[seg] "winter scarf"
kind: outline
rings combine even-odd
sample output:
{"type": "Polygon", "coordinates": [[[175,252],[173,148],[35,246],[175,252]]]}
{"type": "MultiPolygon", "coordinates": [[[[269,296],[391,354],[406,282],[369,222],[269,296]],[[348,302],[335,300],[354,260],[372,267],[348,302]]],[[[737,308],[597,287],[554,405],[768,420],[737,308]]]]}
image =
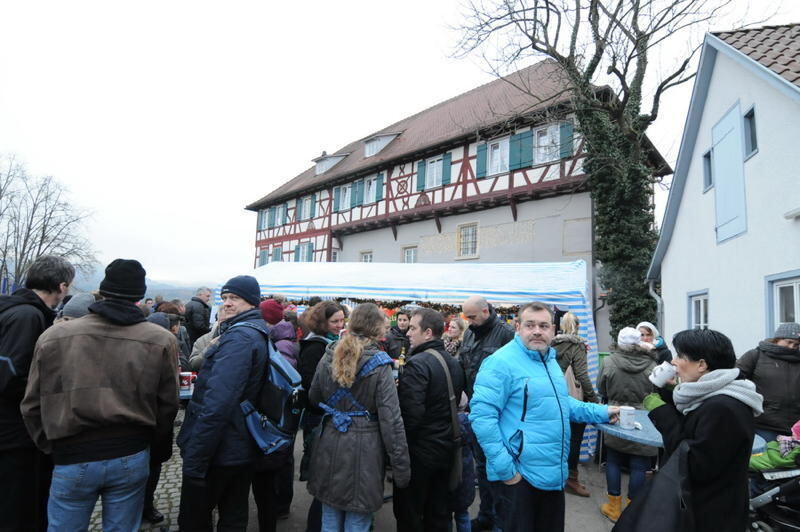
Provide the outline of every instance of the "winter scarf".
{"type": "Polygon", "coordinates": [[[755,385],[752,381],[745,379],[738,379],[740,372],[738,368],[714,370],[703,376],[697,381],[678,384],[673,391],[673,399],[676,407],[682,414],[686,414],[700,407],[705,400],[715,395],[725,395],[735,398],[751,408],[756,416],[760,415],[763,411],[762,405],[763,397],[757,393],[755,385]]]}

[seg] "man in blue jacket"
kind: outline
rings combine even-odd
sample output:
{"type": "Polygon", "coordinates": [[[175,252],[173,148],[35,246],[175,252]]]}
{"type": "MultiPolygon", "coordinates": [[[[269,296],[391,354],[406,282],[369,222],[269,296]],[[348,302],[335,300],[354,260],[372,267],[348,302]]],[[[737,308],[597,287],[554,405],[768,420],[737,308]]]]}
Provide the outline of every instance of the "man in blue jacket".
{"type": "Polygon", "coordinates": [[[563,531],[565,513],[564,488],[568,475],[567,461],[569,452],[570,432],[569,422],[600,423],[616,419],[619,408],[580,402],[569,396],[563,374],[556,361],[556,351],[549,346],[555,331],[552,309],[545,304],[533,301],[520,309],[517,331],[514,339],[485,360],[478,373],[470,406],[472,428],[486,456],[488,480],[503,482],[496,491],[500,496],[495,526],[506,532],[529,530],[563,531]]]}
{"type": "Polygon", "coordinates": [[[248,500],[254,465],[259,451],[246,427],[240,404],[245,398],[255,403],[263,380],[268,353],[268,331],[259,310],[260,290],[257,280],[250,276],[238,276],[229,280],[222,288],[221,296],[228,319],[220,325],[218,341],[209,347],[203,367],[196,382],[194,393],[187,407],[185,419],[177,440],[183,460],[183,473],[179,519],[180,530],[212,530],[212,512],[215,507],[219,510],[218,530],[246,530],[248,517],[248,500]]]}

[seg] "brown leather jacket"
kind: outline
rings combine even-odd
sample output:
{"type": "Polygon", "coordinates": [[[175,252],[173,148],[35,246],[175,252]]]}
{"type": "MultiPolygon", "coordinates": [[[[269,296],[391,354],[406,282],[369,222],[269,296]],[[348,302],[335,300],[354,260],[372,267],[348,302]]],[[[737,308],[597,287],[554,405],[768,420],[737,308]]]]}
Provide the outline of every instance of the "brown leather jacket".
{"type": "Polygon", "coordinates": [[[25,396],[20,407],[26,427],[37,446],[48,452],[53,441],[84,438],[89,434],[98,439],[123,427],[139,427],[153,432],[155,446],[164,441],[171,441],[174,419],[178,410],[177,343],[174,334],[152,323],[144,322],[128,325],[117,325],[95,314],[90,314],[81,318],[56,324],[41,335],[36,345],[25,396]]]}

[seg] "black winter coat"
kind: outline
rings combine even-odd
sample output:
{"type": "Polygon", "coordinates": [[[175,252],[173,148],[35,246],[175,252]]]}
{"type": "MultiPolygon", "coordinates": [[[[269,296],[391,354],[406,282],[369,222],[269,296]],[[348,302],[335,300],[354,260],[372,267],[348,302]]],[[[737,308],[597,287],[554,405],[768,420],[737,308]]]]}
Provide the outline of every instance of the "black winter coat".
{"type": "Polygon", "coordinates": [[[186,410],[185,420],[177,439],[183,461],[183,474],[193,478],[205,478],[211,465],[228,466],[253,464],[259,452],[246,426],[240,403],[245,399],[255,401],[264,379],[267,356],[267,336],[248,326],[232,326],[247,321],[267,332],[267,327],[258,309],[252,309],[236,316],[223,323],[219,341],[208,348],[205,361],[196,381],[195,390],[186,410]]]}
{"type": "Polygon", "coordinates": [[[394,359],[399,358],[401,354],[408,357],[410,349],[410,343],[406,333],[402,332],[398,327],[394,326],[389,331],[386,337],[387,353],[394,359]]]}
{"type": "Polygon", "coordinates": [[[465,373],[466,381],[465,391],[470,398],[472,397],[473,386],[480,367],[484,359],[509,342],[514,338],[514,330],[507,324],[498,318],[494,308],[489,307],[490,315],[486,322],[477,327],[470,325],[464,335],[459,355],[465,373]]]}
{"type": "MultiPolygon", "coordinates": [[[[297,368],[300,373],[304,390],[309,391],[311,387],[318,365],[331,341],[314,333],[310,333],[306,338],[302,339],[299,343],[300,348],[298,356],[298,363],[297,368]]],[[[308,404],[308,411],[314,414],[321,415],[325,413],[314,404],[308,404]]]]}
{"type": "Polygon", "coordinates": [[[447,381],[443,368],[433,355],[424,351],[431,348],[441,354],[448,366],[451,376],[457,406],[464,388],[465,379],[463,370],[457,360],[447,353],[441,340],[437,339],[420,345],[412,349],[399,380],[398,392],[410,455],[412,463],[433,469],[448,470],[451,463],[452,453],[454,449],[452,421],[447,381]]]}
{"type": "Polygon", "coordinates": [[[186,328],[189,335],[190,349],[197,339],[210,331],[210,318],[211,310],[210,306],[197,297],[193,297],[185,306],[185,310],[184,314],[186,322],[186,328]]]}
{"type": "MultiPolygon", "coordinates": [[[[683,416],[672,404],[663,405],[650,412],[649,417],[662,435],[666,452],[665,461],[684,439],[689,442],[689,473],[696,532],[742,532],[746,530],[748,517],[748,465],[751,456],[754,430],[752,408],[729,396],[719,395],[708,398],[696,409],[683,416]]],[[[671,397],[663,392],[664,399],[671,403],[671,397]]]]}
{"type": "Polygon", "coordinates": [[[757,390],[763,397],[763,414],[755,419],[755,426],[786,435],[790,434],[792,425],[800,419],[800,350],[785,347],[762,341],[757,348],[747,352],[737,361],[737,366],[745,377],[753,381],[757,390]]]}
{"type": "Polygon", "coordinates": [[[47,306],[35,292],[26,288],[21,288],[9,296],[0,297],[0,451],[35,446],[26,429],[21,415],[20,404],[24,396],[35,345],[39,336],[53,323],[55,312],[47,306]]]}

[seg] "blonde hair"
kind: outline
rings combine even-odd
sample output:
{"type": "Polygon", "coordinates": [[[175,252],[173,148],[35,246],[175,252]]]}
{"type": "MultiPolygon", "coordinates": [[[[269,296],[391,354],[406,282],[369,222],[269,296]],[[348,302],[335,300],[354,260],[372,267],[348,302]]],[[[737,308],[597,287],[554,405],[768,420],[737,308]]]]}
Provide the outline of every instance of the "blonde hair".
{"type": "Polygon", "coordinates": [[[351,387],[355,380],[358,363],[365,347],[376,342],[385,333],[385,325],[384,314],[375,304],[365,303],[356,307],[350,316],[348,333],[337,343],[333,356],[332,367],[332,377],[341,386],[347,388],[351,387]]]}
{"type": "Polygon", "coordinates": [[[460,331],[459,338],[457,339],[462,340],[467,328],[466,322],[461,318],[457,316],[450,319],[451,323],[455,321],[460,331]]]}
{"type": "Polygon", "coordinates": [[[560,322],[561,330],[565,334],[577,335],[579,330],[579,319],[571,312],[566,312],[562,317],[560,322]]]}

